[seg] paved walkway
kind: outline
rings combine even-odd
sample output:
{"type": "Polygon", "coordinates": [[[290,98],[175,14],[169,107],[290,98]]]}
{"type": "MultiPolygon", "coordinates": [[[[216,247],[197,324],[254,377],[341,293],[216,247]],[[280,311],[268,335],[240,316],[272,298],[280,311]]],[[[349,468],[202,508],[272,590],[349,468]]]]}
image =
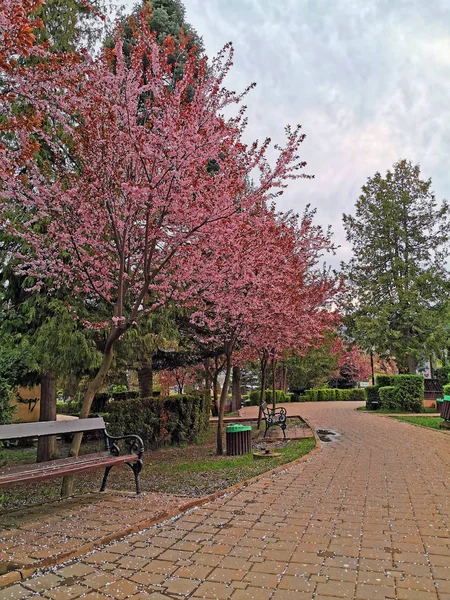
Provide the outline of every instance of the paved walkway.
{"type": "Polygon", "coordinates": [[[226,600],[333,600],[341,599],[382,600],[450,600],[450,496],[449,492],[450,434],[427,430],[384,417],[354,411],[355,403],[333,403],[301,404],[301,412],[316,428],[331,429],[340,433],[332,443],[324,444],[322,451],[303,463],[188,513],[180,518],[116,542],[74,562],[0,591],[0,598],[38,598],[99,600],[103,598],[164,600],[181,597],[226,600]]]}

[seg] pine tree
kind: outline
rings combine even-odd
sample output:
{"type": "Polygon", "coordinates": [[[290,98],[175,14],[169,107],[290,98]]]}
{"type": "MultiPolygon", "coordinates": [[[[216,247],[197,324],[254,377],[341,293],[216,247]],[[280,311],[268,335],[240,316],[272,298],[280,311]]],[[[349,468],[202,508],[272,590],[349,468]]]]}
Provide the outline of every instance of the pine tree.
{"type": "Polygon", "coordinates": [[[347,282],[344,301],[348,331],[362,348],[375,351],[383,356],[394,356],[400,372],[415,372],[417,359],[428,356],[440,347],[446,338],[449,308],[447,299],[449,280],[446,267],[448,234],[448,202],[438,203],[431,189],[431,181],[420,178],[420,167],[402,159],[384,177],[379,173],[368,179],[355,206],[355,216],[343,214],[344,225],[348,242],[352,245],[353,257],[348,263],[342,265],[347,282]]]}

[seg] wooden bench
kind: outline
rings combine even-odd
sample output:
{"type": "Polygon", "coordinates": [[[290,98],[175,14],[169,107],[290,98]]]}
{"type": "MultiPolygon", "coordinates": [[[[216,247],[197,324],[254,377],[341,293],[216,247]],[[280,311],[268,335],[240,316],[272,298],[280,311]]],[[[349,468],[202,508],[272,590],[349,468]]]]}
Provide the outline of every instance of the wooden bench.
{"type": "Polygon", "coordinates": [[[102,417],[94,418],[4,425],[0,425],[0,441],[28,438],[38,438],[46,436],[71,434],[80,432],[103,431],[105,446],[105,451],[98,453],[65,458],[33,464],[21,465],[0,470],[0,488],[39,482],[51,479],[98,469],[105,469],[100,491],[104,491],[110,470],[117,465],[126,464],[133,470],[136,488],[136,493],[139,494],[139,474],[142,469],[144,446],[140,437],[136,435],[112,436],[106,432],[106,425],[102,417]],[[128,452],[120,455],[119,441],[123,441],[128,447],[128,452]]]}
{"type": "Polygon", "coordinates": [[[271,426],[278,426],[282,429],[284,438],[286,439],[286,435],[285,433],[287,416],[286,409],[283,407],[276,408],[270,407],[264,402],[259,406],[265,421],[265,430],[264,437],[266,437],[267,432],[271,426]]]}

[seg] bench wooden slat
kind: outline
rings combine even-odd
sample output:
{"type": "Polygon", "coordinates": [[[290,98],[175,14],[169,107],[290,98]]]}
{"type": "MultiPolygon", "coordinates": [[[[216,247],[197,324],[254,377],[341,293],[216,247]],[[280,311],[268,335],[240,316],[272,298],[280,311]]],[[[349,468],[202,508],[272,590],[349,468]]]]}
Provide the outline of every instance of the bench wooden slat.
{"type": "MultiPolygon", "coordinates": [[[[8,472],[0,473],[0,487],[6,487],[40,482],[57,477],[62,477],[66,475],[85,472],[122,464],[128,462],[136,462],[136,455],[129,455],[113,456],[109,455],[102,457],[97,456],[95,460],[91,454],[91,460],[78,462],[73,458],[71,463],[67,463],[66,459],[62,459],[65,464],[55,464],[50,468],[43,469],[39,468],[25,471],[12,473],[8,472]]],[[[39,466],[46,463],[39,463],[39,466]]],[[[56,463],[59,461],[51,461],[56,463]]]]}
{"type": "Polygon", "coordinates": [[[0,426],[0,441],[5,440],[18,439],[30,437],[36,437],[93,431],[107,429],[103,417],[96,417],[87,419],[77,419],[61,421],[50,421],[31,423],[22,423],[0,426]]]}
{"type": "Polygon", "coordinates": [[[29,471],[35,471],[67,465],[76,462],[85,462],[111,456],[111,454],[107,451],[103,451],[101,452],[81,455],[77,457],[69,457],[37,463],[22,464],[9,467],[8,466],[0,468],[0,478],[3,474],[10,473],[26,473],[29,471]]]}

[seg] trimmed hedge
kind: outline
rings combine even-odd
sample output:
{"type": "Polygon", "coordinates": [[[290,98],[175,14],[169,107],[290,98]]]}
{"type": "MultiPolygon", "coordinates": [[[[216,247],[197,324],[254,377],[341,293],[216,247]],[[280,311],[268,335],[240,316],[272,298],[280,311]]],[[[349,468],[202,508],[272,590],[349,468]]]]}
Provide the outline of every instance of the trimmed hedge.
{"type": "Polygon", "coordinates": [[[77,401],[71,401],[67,402],[57,402],[57,414],[62,414],[78,416],[81,408],[81,402],[77,401]]]}
{"type": "Polygon", "coordinates": [[[396,410],[398,407],[398,388],[395,386],[385,386],[379,388],[379,392],[381,403],[381,408],[389,410],[396,410]]]}
{"type": "Polygon", "coordinates": [[[364,389],[360,388],[343,389],[329,388],[319,388],[315,389],[307,390],[305,392],[306,401],[311,401],[313,402],[318,401],[365,401],[364,389]]]}
{"type": "Polygon", "coordinates": [[[388,375],[377,375],[375,381],[377,387],[378,385],[378,388],[389,386],[393,386],[394,385],[393,381],[393,377],[395,377],[396,376],[388,375]]]}
{"type": "Polygon", "coordinates": [[[382,409],[409,412],[423,412],[424,386],[424,379],[422,375],[409,374],[401,375],[390,376],[391,385],[380,387],[379,391],[382,409]],[[390,388],[395,389],[394,393],[390,388]]]}
{"type": "Polygon", "coordinates": [[[448,396],[450,395],[450,384],[447,384],[443,386],[443,395],[448,396]]]}
{"type": "Polygon", "coordinates": [[[366,388],[365,387],[366,407],[369,410],[374,410],[379,408],[380,401],[379,386],[375,385],[376,386],[370,386],[366,388]]]}
{"type": "Polygon", "coordinates": [[[109,415],[108,430],[113,435],[137,434],[143,439],[146,449],[155,449],[162,446],[185,443],[192,443],[205,434],[209,427],[210,405],[210,399],[206,395],[181,395],[110,402],[108,406],[109,415]]]}
{"type": "MultiPolygon", "coordinates": [[[[276,390],[276,403],[283,403],[290,402],[291,398],[290,394],[286,394],[283,390],[276,390]]],[[[254,406],[258,406],[259,404],[260,395],[261,391],[259,390],[254,390],[250,392],[249,397],[250,401],[249,405],[254,406]]],[[[272,390],[265,390],[265,401],[268,405],[272,403],[272,390]]]]}

